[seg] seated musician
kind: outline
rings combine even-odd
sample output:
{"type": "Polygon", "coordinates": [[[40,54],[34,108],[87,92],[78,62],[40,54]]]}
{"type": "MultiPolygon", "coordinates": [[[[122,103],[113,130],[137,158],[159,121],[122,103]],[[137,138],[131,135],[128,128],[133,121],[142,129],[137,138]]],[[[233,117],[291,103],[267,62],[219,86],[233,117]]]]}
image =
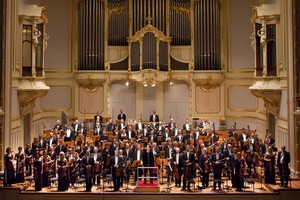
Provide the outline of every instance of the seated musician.
{"type": "Polygon", "coordinates": [[[237,140],[238,135],[236,129],[237,128],[233,125],[232,125],[230,130],[228,132],[228,137],[235,137],[237,140]]]}
{"type": "MultiPolygon", "coordinates": [[[[136,138],[136,136],[135,132],[132,127],[133,126],[129,125],[128,126],[126,133],[129,140],[136,138]]],[[[142,130],[141,128],[140,130],[142,130]]]]}
{"type": "Polygon", "coordinates": [[[108,137],[107,131],[103,130],[102,135],[100,137],[100,142],[102,146],[102,143],[107,142],[109,138],[108,137]]]}
{"type": "Polygon", "coordinates": [[[176,125],[176,123],[173,118],[170,118],[170,121],[167,126],[168,126],[169,129],[174,129],[176,125]]]}
{"type": "Polygon", "coordinates": [[[165,129],[164,128],[162,125],[162,124],[161,120],[159,123],[155,123],[154,126],[156,127],[155,130],[157,135],[163,135],[165,129]]]}
{"type": "Polygon", "coordinates": [[[190,182],[193,178],[194,177],[193,166],[195,160],[194,153],[191,151],[190,146],[191,145],[186,145],[185,150],[187,152],[182,153],[183,172],[183,186],[182,190],[188,189],[188,191],[191,191],[190,186],[190,182]]]}
{"type": "Polygon", "coordinates": [[[98,121],[95,126],[93,135],[101,135],[102,134],[102,130],[101,125],[98,121]]]}
{"type": "Polygon", "coordinates": [[[162,138],[163,142],[166,142],[168,138],[172,137],[171,136],[168,128],[166,127],[164,130],[163,137],[162,138]]]}
{"type": "Polygon", "coordinates": [[[192,127],[190,123],[189,124],[189,119],[186,119],[185,122],[185,124],[183,124],[183,130],[187,131],[188,133],[192,128],[192,127]]]}
{"type": "Polygon", "coordinates": [[[184,142],[184,136],[182,134],[182,130],[180,129],[178,129],[178,134],[176,135],[176,139],[174,139],[178,142],[184,142]]]}
{"type": "Polygon", "coordinates": [[[94,160],[90,153],[90,150],[86,150],[86,154],[83,158],[82,161],[82,165],[84,169],[85,180],[86,186],[86,192],[91,192],[92,187],[93,175],[94,160]]]}
{"type": "Polygon", "coordinates": [[[193,137],[196,141],[201,134],[201,132],[199,128],[199,127],[195,127],[193,135],[193,137]]]}
{"type": "Polygon", "coordinates": [[[148,137],[148,141],[151,142],[157,142],[157,138],[154,132],[154,130],[151,130],[149,136],[148,137]]]}
{"type": "Polygon", "coordinates": [[[121,164],[123,161],[121,156],[119,156],[119,151],[117,150],[114,151],[114,155],[111,159],[112,172],[113,182],[114,191],[119,191],[120,187],[121,175],[121,164]]]}
{"type": "Polygon", "coordinates": [[[279,169],[280,181],[280,186],[288,188],[288,183],[290,172],[289,166],[290,160],[290,154],[287,150],[286,152],[286,146],[282,146],[282,152],[281,150],[278,154],[277,163],[277,165],[279,169]]]}
{"type": "Polygon", "coordinates": [[[223,159],[223,155],[220,151],[220,148],[217,144],[215,147],[215,153],[212,154],[212,158],[211,158],[213,166],[214,181],[213,186],[213,190],[216,190],[216,185],[218,182],[218,187],[220,191],[221,189],[221,177],[223,166],[223,162],[219,160],[221,160],[223,159]]]}
{"type": "MultiPolygon", "coordinates": [[[[154,167],[154,157],[152,152],[151,149],[150,145],[147,145],[145,151],[144,149],[142,159],[143,163],[143,167],[154,167]]],[[[146,184],[146,179],[145,177],[147,177],[147,174],[149,171],[150,177],[154,176],[153,175],[153,169],[148,168],[144,168],[143,171],[144,171],[144,184],[146,184]]],[[[150,184],[153,184],[153,178],[151,178],[150,179],[150,184]]]]}
{"type": "Polygon", "coordinates": [[[237,155],[237,159],[235,160],[234,171],[234,176],[236,181],[237,191],[242,191],[242,189],[244,186],[244,176],[246,165],[245,161],[240,152],[238,152],[237,155]]]}
{"type": "Polygon", "coordinates": [[[171,136],[177,137],[175,136],[177,136],[179,131],[178,124],[177,123],[173,126],[175,127],[171,129],[171,136]]]}
{"type": "Polygon", "coordinates": [[[101,155],[98,151],[98,148],[96,147],[94,147],[93,153],[91,155],[92,159],[93,157],[94,163],[94,169],[93,180],[93,184],[94,186],[97,180],[97,184],[99,187],[100,183],[100,177],[102,165],[102,160],[101,155]]]}
{"type": "Polygon", "coordinates": [[[64,152],[60,152],[59,155],[59,159],[57,164],[58,168],[58,191],[64,191],[68,190],[69,183],[68,170],[68,165],[67,161],[65,157],[65,153],[64,152]]]}
{"type": "Polygon", "coordinates": [[[74,140],[75,135],[74,132],[70,127],[70,125],[66,125],[66,127],[64,139],[65,142],[74,140]]]}
{"type": "Polygon", "coordinates": [[[207,152],[207,148],[204,147],[203,150],[203,152],[201,156],[200,157],[200,164],[202,179],[202,186],[204,187],[208,187],[209,185],[209,175],[211,172],[211,166],[210,164],[211,158],[208,154],[207,152]]]}
{"type": "Polygon", "coordinates": [[[127,125],[124,120],[125,119],[121,119],[119,125],[118,123],[118,128],[119,130],[123,130],[127,129],[127,125]]]}
{"type": "Polygon", "coordinates": [[[62,130],[63,130],[62,124],[60,120],[56,120],[56,123],[54,127],[53,126],[53,130],[58,130],[58,132],[62,130]]]}
{"type": "Polygon", "coordinates": [[[137,123],[135,125],[135,130],[143,130],[144,128],[144,124],[143,124],[141,119],[139,119],[137,123]]]}
{"type": "Polygon", "coordinates": [[[172,166],[174,173],[175,183],[175,187],[181,187],[181,182],[182,172],[183,174],[182,169],[183,165],[181,156],[180,152],[180,148],[176,147],[175,150],[175,152],[172,157],[172,164],[173,168],[172,166]]]}
{"type": "MultiPolygon", "coordinates": [[[[140,144],[136,144],[136,148],[134,152],[133,153],[133,162],[136,161],[141,161],[142,159],[142,152],[140,144]]],[[[135,176],[135,180],[133,181],[137,181],[137,176],[138,172],[137,171],[137,167],[136,169],[135,176]]],[[[142,174],[142,170],[140,170],[139,173],[140,176],[142,174]]]]}
{"type": "Polygon", "coordinates": [[[86,153],[88,151],[93,152],[94,146],[93,147],[90,141],[87,141],[86,144],[86,146],[85,146],[83,151],[86,153]]]}
{"type": "Polygon", "coordinates": [[[126,143],[128,141],[128,137],[126,131],[122,129],[121,129],[118,136],[119,140],[119,143],[126,143]]]}
{"type": "Polygon", "coordinates": [[[156,142],[152,142],[152,150],[154,158],[159,158],[160,156],[160,149],[157,144],[156,142]]]}

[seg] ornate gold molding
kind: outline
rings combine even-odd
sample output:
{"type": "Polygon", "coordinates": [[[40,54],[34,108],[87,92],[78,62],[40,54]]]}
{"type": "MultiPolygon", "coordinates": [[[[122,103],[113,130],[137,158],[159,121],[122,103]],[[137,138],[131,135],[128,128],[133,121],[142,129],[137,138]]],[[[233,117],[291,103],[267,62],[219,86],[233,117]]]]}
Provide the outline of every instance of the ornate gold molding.
{"type": "Polygon", "coordinates": [[[92,92],[98,89],[108,78],[107,79],[107,74],[106,72],[96,71],[76,71],[75,74],[75,79],[78,84],[83,87],[86,91],[91,92],[92,92]]]}
{"type": "Polygon", "coordinates": [[[195,83],[200,86],[201,90],[202,90],[205,92],[211,92],[215,89],[217,85],[219,85],[223,82],[224,78],[224,71],[220,70],[215,70],[213,71],[193,71],[192,74],[192,78],[195,83]]]}
{"type": "Polygon", "coordinates": [[[172,77],[170,71],[169,72],[161,71],[150,69],[147,69],[143,70],[134,72],[136,71],[134,71],[129,73],[128,78],[129,80],[133,80],[140,83],[144,84],[144,86],[150,85],[153,86],[167,80],[172,80],[172,77]]]}
{"type": "Polygon", "coordinates": [[[128,9],[128,4],[124,6],[113,7],[115,8],[109,9],[108,10],[108,22],[110,18],[114,13],[117,15],[123,14],[122,13],[122,12],[128,9]]]}
{"type": "Polygon", "coordinates": [[[177,11],[175,12],[182,15],[185,13],[188,15],[189,20],[191,20],[191,15],[190,8],[186,8],[182,6],[171,6],[170,9],[171,10],[177,11]]]}

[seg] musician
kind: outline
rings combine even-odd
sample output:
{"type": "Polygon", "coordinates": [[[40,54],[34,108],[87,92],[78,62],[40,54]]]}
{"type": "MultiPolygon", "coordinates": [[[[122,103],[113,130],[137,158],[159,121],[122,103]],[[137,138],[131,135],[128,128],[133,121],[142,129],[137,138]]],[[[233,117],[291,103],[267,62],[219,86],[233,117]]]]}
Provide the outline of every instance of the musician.
{"type": "Polygon", "coordinates": [[[151,142],[152,141],[153,142],[157,142],[157,138],[153,130],[151,130],[149,135],[148,136],[148,141],[151,142]]]}
{"type": "Polygon", "coordinates": [[[47,150],[49,151],[51,147],[56,146],[58,141],[57,138],[58,137],[55,137],[52,131],[51,131],[49,135],[48,141],[47,139],[49,149],[47,150]]]}
{"type": "Polygon", "coordinates": [[[234,170],[235,164],[236,158],[237,160],[237,156],[238,150],[236,146],[234,147],[233,148],[232,153],[229,157],[229,168],[231,179],[232,187],[237,187],[237,186],[234,170]]]}
{"type": "Polygon", "coordinates": [[[33,153],[29,143],[27,143],[26,146],[25,151],[24,149],[25,155],[25,162],[26,176],[31,176],[32,174],[32,159],[33,153]]]}
{"type": "Polygon", "coordinates": [[[130,124],[129,126],[128,124],[128,130],[127,128],[126,134],[129,140],[135,138],[136,138],[136,136],[135,132],[130,124]]]}
{"type": "Polygon", "coordinates": [[[42,132],[39,136],[39,141],[41,149],[46,149],[47,143],[48,143],[46,137],[45,139],[42,132]]]}
{"type": "Polygon", "coordinates": [[[202,185],[204,188],[209,186],[209,175],[211,172],[211,168],[210,161],[211,157],[209,156],[207,152],[207,148],[204,147],[203,150],[203,152],[201,156],[200,157],[200,166],[202,178],[202,185]]]}
{"type": "Polygon", "coordinates": [[[111,159],[112,173],[113,183],[114,191],[119,191],[121,182],[121,165],[123,161],[121,156],[119,156],[119,151],[117,150],[114,151],[114,155],[111,159]]]}
{"type": "Polygon", "coordinates": [[[75,136],[74,132],[70,127],[70,125],[66,125],[65,135],[64,138],[64,142],[71,141],[73,141],[75,136]]]}
{"type": "MultiPolygon", "coordinates": [[[[171,141],[169,144],[168,142],[168,145],[165,150],[165,159],[167,159],[169,163],[172,161],[172,157],[174,153],[173,145],[171,141]]],[[[172,182],[174,178],[173,178],[170,167],[167,167],[167,171],[168,177],[167,181],[169,182],[170,177],[171,175],[171,180],[172,182]]]]}
{"type": "Polygon", "coordinates": [[[51,159],[46,150],[43,151],[42,160],[43,165],[42,176],[42,187],[48,187],[49,185],[49,173],[51,166],[51,159]]]}
{"type": "Polygon", "coordinates": [[[186,188],[187,186],[188,191],[191,191],[190,186],[190,180],[192,180],[193,176],[193,166],[195,159],[194,154],[190,149],[190,145],[186,145],[185,149],[186,151],[186,152],[182,154],[182,162],[184,166],[183,177],[183,186],[182,190],[184,191],[186,188]],[[187,183],[188,181],[188,185],[187,183]]]}
{"type": "Polygon", "coordinates": [[[70,178],[69,179],[72,186],[74,186],[74,185],[76,181],[77,176],[79,175],[78,171],[79,165],[79,156],[77,152],[76,153],[75,148],[74,146],[70,148],[69,153],[70,154],[66,155],[66,158],[68,162],[68,166],[69,174],[70,178]]]}
{"type": "Polygon", "coordinates": [[[249,134],[247,132],[246,134],[245,128],[242,128],[242,132],[238,138],[238,140],[240,143],[241,151],[244,150],[245,150],[245,146],[247,146],[243,143],[249,138],[249,134]]]}
{"type": "Polygon", "coordinates": [[[193,132],[193,137],[196,141],[198,138],[201,134],[199,127],[195,127],[194,134],[193,132]]]}
{"type": "Polygon", "coordinates": [[[182,168],[183,166],[182,160],[180,152],[180,150],[177,146],[175,149],[175,152],[172,157],[172,164],[174,173],[175,183],[175,187],[181,187],[182,168]]]}
{"type": "Polygon", "coordinates": [[[71,124],[72,128],[76,135],[77,135],[80,129],[81,124],[80,124],[78,119],[76,119],[72,124],[72,126],[71,124]]]}
{"type": "Polygon", "coordinates": [[[32,148],[31,146],[33,152],[32,152],[34,157],[35,154],[35,151],[39,150],[38,151],[41,149],[41,145],[39,141],[38,137],[34,137],[34,140],[32,144],[32,148]]]}
{"type": "Polygon", "coordinates": [[[216,184],[218,181],[218,187],[220,191],[221,189],[221,181],[218,180],[221,180],[222,169],[223,167],[223,162],[219,160],[221,160],[223,159],[223,155],[220,151],[220,148],[217,144],[215,147],[215,153],[212,154],[212,158],[211,158],[213,166],[214,181],[213,186],[213,190],[216,190],[216,184]]]}
{"type": "Polygon", "coordinates": [[[254,137],[250,137],[248,140],[247,145],[245,147],[245,153],[246,163],[249,168],[250,174],[250,175],[254,176],[255,173],[256,175],[256,157],[254,153],[255,153],[256,149],[256,141],[255,139],[257,138],[251,139],[254,137]],[[254,171],[252,175],[252,168],[253,166],[254,171]]]}
{"type": "Polygon", "coordinates": [[[94,117],[94,121],[95,125],[94,123],[95,126],[97,122],[99,122],[101,126],[103,119],[101,115],[100,114],[98,110],[96,114],[94,117]]]}
{"type": "Polygon", "coordinates": [[[40,153],[39,151],[35,151],[35,156],[33,164],[34,173],[35,187],[35,191],[41,191],[42,189],[42,170],[43,166],[42,168],[43,163],[42,161],[42,157],[40,157],[40,153]]]}
{"type": "Polygon", "coordinates": [[[125,130],[120,130],[118,137],[119,139],[119,143],[127,142],[128,140],[128,138],[125,130]]]}
{"type": "Polygon", "coordinates": [[[156,110],[153,110],[153,114],[151,116],[150,114],[149,122],[159,122],[159,117],[156,113],[156,110]]]}
{"type": "Polygon", "coordinates": [[[85,127],[84,123],[81,123],[79,128],[77,132],[77,135],[75,136],[82,135],[86,136],[87,131],[85,127]]]}
{"type": "Polygon", "coordinates": [[[82,164],[84,168],[84,172],[85,178],[86,188],[85,192],[91,192],[93,175],[93,170],[94,160],[92,156],[90,154],[90,150],[86,150],[86,155],[83,157],[82,164]]]}
{"type": "Polygon", "coordinates": [[[18,147],[18,153],[15,154],[15,158],[17,162],[16,163],[16,183],[23,183],[25,181],[24,178],[24,170],[25,156],[22,150],[24,149],[22,147],[18,147]]]}
{"type": "Polygon", "coordinates": [[[216,133],[214,129],[213,130],[210,134],[210,140],[211,144],[216,144],[214,143],[218,142],[219,138],[218,134],[216,133]]]}
{"type": "Polygon", "coordinates": [[[135,130],[143,130],[144,128],[144,123],[143,125],[141,118],[140,120],[139,118],[138,123],[135,124],[135,130]]]}
{"type": "Polygon", "coordinates": [[[237,191],[242,191],[242,189],[244,186],[244,176],[246,165],[245,161],[240,152],[238,152],[237,155],[237,159],[235,159],[234,172],[234,176],[236,181],[237,191]]]}
{"type": "Polygon", "coordinates": [[[102,131],[101,126],[99,122],[97,122],[95,126],[93,135],[101,135],[102,131]]]}
{"type": "Polygon", "coordinates": [[[85,152],[85,155],[87,151],[92,152],[93,152],[94,146],[92,146],[90,141],[87,141],[86,144],[86,146],[85,146],[83,151],[85,152]]]}
{"type": "Polygon", "coordinates": [[[118,117],[118,119],[120,122],[123,118],[123,121],[126,121],[126,114],[123,113],[123,109],[120,109],[120,114],[119,112],[117,119],[118,117]]]}
{"type": "Polygon", "coordinates": [[[107,125],[107,129],[105,129],[109,132],[112,132],[114,130],[115,126],[115,125],[112,120],[112,117],[111,119],[110,117],[109,122],[107,125]]]}
{"type": "Polygon", "coordinates": [[[163,126],[162,127],[162,122],[160,121],[157,125],[155,122],[154,126],[156,127],[155,131],[156,129],[156,134],[159,135],[163,135],[163,131],[165,130],[163,126]]]}
{"type": "Polygon", "coordinates": [[[169,132],[169,129],[166,127],[164,130],[164,131],[162,139],[165,143],[167,140],[169,140],[167,139],[171,137],[171,136],[169,132]]]}
{"type": "Polygon", "coordinates": [[[62,124],[60,120],[56,120],[56,123],[54,127],[53,126],[53,130],[57,130],[58,132],[62,130],[63,130],[62,124]]]}
{"type": "Polygon", "coordinates": [[[189,119],[186,119],[185,122],[185,124],[183,124],[183,130],[186,130],[184,131],[189,132],[192,128],[191,123],[189,123],[189,119]]]}
{"type": "Polygon", "coordinates": [[[96,147],[94,147],[94,151],[91,155],[92,159],[93,157],[94,163],[94,167],[93,180],[93,184],[94,186],[97,180],[97,185],[100,185],[100,177],[102,161],[101,155],[98,151],[98,148],[96,147]]]}
{"type": "MultiPolygon", "coordinates": [[[[131,160],[136,161],[142,160],[142,153],[140,144],[137,144],[136,147],[136,149],[133,154],[133,159],[131,160]]],[[[135,179],[134,181],[137,181],[137,170],[136,168],[135,179]]],[[[139,173],[140,175],[142,174],[142,170],[140,169],[139,173]]]]}
{"type": "Polygon", "coordinates": [[[173,118],[170,118],[170,121],[167,126],[168,126],[169,129],[174,129],[176,124],[177,123],[175,123],[173,118]]]}
{"type": "Polygon", "coordinates": [[[131,148],[129,143],[126,143],[125,146],[125,150],[123,151],[124,161],[126,166],[125,171],[125,183],[129,183],[130,177],[130,167],[133,157],[133,150],[131,148]]]}
{"type": "Polygon", "coordinates": [[[104,162],[103,164],[104,168],[108,173],[110,170],[110,163],[111,157],[113,154],[113,152],[111,148],[110,149],[110,145],[111,144],[107,143],[106,142],[105,147],[102,151],[102,157],[104,162]]]}
{"type": "Polygon", "coordinates": [[[278,154],[277,163],[277,165],[279,169],[280,181],[281,182],[280,186],[288,188],[288,183],[290,171],[289,167],[290,159],[290,154],[287,150],[286,152],[286,146],[282,146],[282,152],[281,150],[278,154]]]}
{"type": "Polygon", "coordinates": [[[4,156],[4,183],[3,183],[5,187],[11,187],[12,184],[15,183],[15,178],[13,162],[13,155],[10,147],[7,147],[6,150],[6,154],[4,156]]]}
{"type": "Polygon", "coordinates": [[[180,129],[178,129],[178,134],[174,137],[176,137],[175,140],[175,141],[180,142],[184,142],[184,136],[182,134],[182,130],[180,129]]]}
{"type": "Polygon", "coordinates": [[[171,129],[171,136],[175,136],[176,137],[177,136],[179,131],[178,124],[177,123],[173,126],[175,127],[171,129]]]}
{"type": "Polygon", "coordinates": [[[221,145],[220,149],[221,153],[223,153],[224,154],[227,149],[229,143],[228,142],[228,138],[227,137],[223,137],[223,143],[221,145]]]}
{"type": "Polygon", "coordinates": [[[62,139],[59,140],[59,145],[57,145],[55,150],[56,154],[56,155],[60,155],[60,152],[62,152],[66,153],[67,151],[67,147],[63,144],[64,140],[62,139]]]}
{"type": "Polygon", "coordinates": [[[118,123],[118,128],[119,130],[123,130],[127,128],[127,125],[123,119],[121,119],[119,125],[118,123]]]}
{"type": "Polygon", "coordinates": [[[106,130],[103,130],[102,135],[100,137],[100,142],[102,146],[102,143],[107,142],[109,140],[108,135],[106,130]]]}
{"type": "Polygon", "coordinates": [[[269,146],[273,146],[272,147],[274,151],[274,147],[275,141],[272,137],[272,134],[270,133],[268,133],[265,138],[263,148],[262,146],[262,151],[264,155],[268,149],[269,146]]]}
{"type": "Polygon", "coordinates": [[[69,178],[68,173],[69,175],[68,168],[68,163],[66,157],[65,159],[65,154],[64,152],[60,152],[59,155],[59,159],[57,164],[58,170],[58,191],[64,191],[68,190],[69,182],[69,178]]]}
{"type": "Polygon", "coordinates": [[[276,184],[275,177],[275,155],[273,154],[273,150],[272,146],[269,146],[268,149],[269,150],[265,153],[264,158],[265,176],[265,183],[276,184]]]}
{"type": "Polygon", "coordinates": [[[152,150],[151,148],[154,158],[159,158],[160,156],[160,149],[157,144],[156,142],[152,142],[152,150]]]}
{"type": "Polygon", "coordinates": [[[238,134],[236,130],[236,127],[233,125],[232,125],[230,130],[228,132],[228,137],[235,137],[237,139],[238,138],[238,134]]]}
{"type": "MultiPolygon", "coordinates": [[[[152,153],[150,145],[147,145],[145,150],[143,151],[143,155],[142,159],[143,163],[143,167],[154,167],[154,160],[153,151],[152,153]]],[[[145,177],[147,176],[147,172],[149,171],[150,177],[154,176],[153,175],[153,169],[145,168],[144,169],[144,184],[146,184],[146,179],[145,177]]],[[[153,184],[153,178],[151,178],[150,179],[150,184],[153,184]]]]}
{"type": "MultiPolygon", "coordinates": [[[[222,152],[225,158],[226,157],[230,157],[233,153],[232,145],[230,144],[225,145],[227,146],[225,150],[222,151],[224,152],[222,152]]],[[[221,145],[222,146],[224,143],[221,145]]]]}

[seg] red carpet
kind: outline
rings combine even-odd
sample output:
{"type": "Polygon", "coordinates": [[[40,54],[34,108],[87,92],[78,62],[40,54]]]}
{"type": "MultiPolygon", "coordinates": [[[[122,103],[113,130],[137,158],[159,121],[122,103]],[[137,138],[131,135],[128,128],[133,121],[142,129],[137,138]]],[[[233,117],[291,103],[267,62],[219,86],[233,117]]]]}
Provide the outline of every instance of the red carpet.
{"type": "Polygon", "coordinates": [[[157,187],[158,186],[158,182],[157,181],[153,181],[152,185],[148,180],[145,185],[144,182],[145,181],[138,181],[138,185],[136,186],[141,187],[157,187]]]}

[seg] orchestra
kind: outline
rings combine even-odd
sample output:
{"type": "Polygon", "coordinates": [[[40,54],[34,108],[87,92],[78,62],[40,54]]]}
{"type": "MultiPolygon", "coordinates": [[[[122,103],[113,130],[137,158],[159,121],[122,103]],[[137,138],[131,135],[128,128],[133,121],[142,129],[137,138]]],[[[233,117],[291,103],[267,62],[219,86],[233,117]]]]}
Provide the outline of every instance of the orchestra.
{"type": "Polygon", "coordinates": [[[10,186],[15,183],[23,183],[26,177],[33,176],[35,183],[35,190],[40,191],[44,187],[50,187],[50,177],[58,177],[58,191],[65,191],[74,185],[79,178],[84,178],[85,182],[86,192],[90,192],[94,185],[100,186],[102,178],[109,174],[112,175],[114,191],[119,191],[123,184],[129,184],[131,175],[135,181],[141,181],[145,184],[154,182],[154,178],[141,178],[148,176],[152,177],[156,175],[154,170],[146,167],[158,167],[157,177],[163,177],[162,173],[166,173],[168,183],[173,181],[176,187],[180,187],[184,191],[191,191],[190,184],[198,175],[203,188],[207,188],[212,180],[213,190],[221,189],[222,180],[226,176],[231,182],[231,186],[236,188],[240,192],[244,186],[245,176],[254,177],[257,173],[257,167],[261,165],[266,183],[275,184],[276,168],[278,168],[281,187],[287,187],[290,173],[289,165],[290,161],[290,154],[283,145],[281,151],[277,154],[274,140],[268,131],[265,139],[258,138],[257,134],[249,128],[236,129],[236,125],[232,126],[227,135],[220,135],[215,131],[214,124],[205,119],[193,127],[187,118],[181,129],[172,117],[169,123],[160,122],[155,110],[150,117],[151,121],[147,122],[130,120],[126,121],[126,116],[121,109],[116,124],[111,118],[105,124],[99,112],[94,116],[95,121],[94,126],[89,130],[84,122],[80,122],[77,117],[72,124],[63,126],[58,119],[52,131],[46,135],[42,133],[39,137],[35,137],[32,144],[26,144],[25,148],[19,147],[17,153],[13,155],[11,149],[7,147],[4,159],[5,173],[4,186],[10,186]],[[160,159],[169,161],[161,164],[160,159]],[[98,136],[97,141],[93,139],[98,136]]]}

